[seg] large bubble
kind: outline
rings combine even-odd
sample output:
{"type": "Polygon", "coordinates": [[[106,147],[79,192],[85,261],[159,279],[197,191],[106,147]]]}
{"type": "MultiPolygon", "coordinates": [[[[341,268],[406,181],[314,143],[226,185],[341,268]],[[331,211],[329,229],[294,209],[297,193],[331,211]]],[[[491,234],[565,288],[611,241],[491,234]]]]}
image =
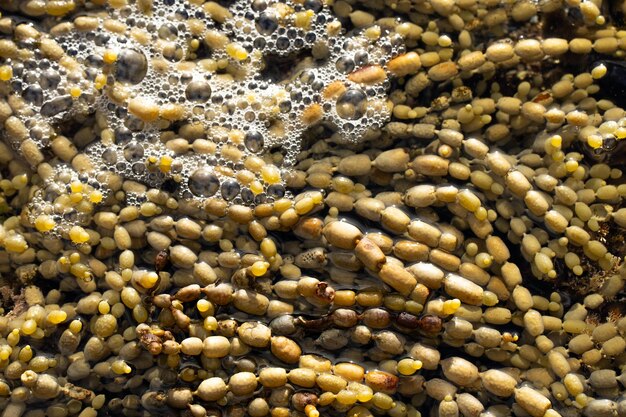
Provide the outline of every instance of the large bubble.
{"type": "Polygon", "coordinates": [[[134,84],[140,83],[146,75],[148,70],[148,62],[146,56],[141,52],[134,49],[124,49],[119,53],[116,64],[115,77],[118,81],[134,84]]]}
{"type": "Polygon", "coordinates": [[[213,196],[218,190],[220,186],[220,183],[218,178],[209,167],[204,167],[196,170],[190,175],[188,182],[189,190],[195,195],[199,197],[204,197],[204,198],[213,196]]]}
{"type": "Polygon", "coordinates": [[[361,88],[351,88],[344,92],[337,100],[336,106],[337,114],[344,119],[354,120],[359,119],[365,114],[367,107],[367,97],[361,88]]]}

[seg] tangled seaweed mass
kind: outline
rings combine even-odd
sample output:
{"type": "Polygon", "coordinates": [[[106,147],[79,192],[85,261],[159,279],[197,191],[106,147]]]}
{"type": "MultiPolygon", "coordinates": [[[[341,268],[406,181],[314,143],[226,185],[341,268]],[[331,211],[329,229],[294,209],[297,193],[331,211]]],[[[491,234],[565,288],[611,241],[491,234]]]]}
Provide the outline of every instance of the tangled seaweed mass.
{"type": "Polygon", "coordinates": [[[0,347],[0,417],[128,416],[249,417],[389,416],[394,417],[626,417],[626,353],[626,238],[626,182],[623,178],[626,145],[626,3],[620,0],[236,0],[0,0],[0,347]]]}

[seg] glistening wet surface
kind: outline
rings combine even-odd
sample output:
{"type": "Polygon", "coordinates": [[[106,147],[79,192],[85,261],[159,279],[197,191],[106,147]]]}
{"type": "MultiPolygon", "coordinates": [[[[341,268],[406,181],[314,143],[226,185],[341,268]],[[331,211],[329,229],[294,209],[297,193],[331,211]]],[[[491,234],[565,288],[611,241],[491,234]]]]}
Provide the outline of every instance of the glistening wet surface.
{"type": "Polygon", "coordinates": [[[0,408],[2,417],[128,416],[249,417],[389,416],[394,417],[603,417],[626,416],[624,268],[626,214],[623,172],[626,117],[624,110],[626,32],[623,28],[626,5],[619,1],[331,0],[255,1],[149,0],[0,0],[0,408]]]}

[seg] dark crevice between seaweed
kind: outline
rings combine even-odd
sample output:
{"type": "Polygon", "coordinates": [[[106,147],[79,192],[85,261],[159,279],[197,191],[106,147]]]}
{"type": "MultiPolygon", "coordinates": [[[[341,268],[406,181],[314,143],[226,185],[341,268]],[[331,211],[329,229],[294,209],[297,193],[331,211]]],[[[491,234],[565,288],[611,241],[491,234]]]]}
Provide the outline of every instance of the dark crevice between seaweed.
{"type": "Polygon", "coordinates": [[[261,79],[267,82],[276,84],[286,82],[296,75],[298,70],[302,68],[302,64],[306,59],[311,57],[311,49],[304,49],[302,50],[287,56],[283,56],[276,54],[264,54],[264,66],[261,72],[261,79]]]}

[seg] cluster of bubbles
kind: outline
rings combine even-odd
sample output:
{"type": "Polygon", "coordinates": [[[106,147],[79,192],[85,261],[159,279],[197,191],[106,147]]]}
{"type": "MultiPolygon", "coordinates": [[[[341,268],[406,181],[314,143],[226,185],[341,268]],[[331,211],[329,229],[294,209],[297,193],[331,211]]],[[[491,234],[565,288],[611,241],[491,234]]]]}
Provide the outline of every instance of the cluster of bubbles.
{"type": "MultiPolygon", "coordinates": [[[[303,135],[309,128],[323,124],[334,130],[339,141],[355,142],[382,127],[390,115],[385,96],[391,83],[386,76],[374,82],[360,83],[350,80],[350,74],[370,66],[382,68],[391,57],[403,52],[402,38],[383,32],[373,36],[362,31],[346,34],[321,0],[307,0],[303,2],[264,0],[235,2],[227,9],[215,3],[199,7],[182,0],[158,0],[149,5],[138,2],[116,8],[109,5],[107,16],[93,14],[96,24],[89,25],[76,19],[72,28],[51,32],[54,46],[62,48],[63,56],[52,54],[39,42],[27,39],[34,52],[30,59],[6,61],[13,71],[9,80],[13,93],[21,96],[30,109],[19,115],[39,149],[46,149],[63,126],[95,115],[98,127],[89,141],[74,144],[90,158],[95,171],[112,171],[124,177],[170,191],[174,197],[202,200],[213,196],[248,206],[286,196],[283,178],[300,150],[303,135]],[[190,145],[188,151],[172,151],[161,138],[164,131],[173,130],[185,123],[200,125],[209,144],[200,153],[190,145]],[[249,158],[256,156],[277,167],[278,176],[252,170],[253,181],[242,181],[238,173],[251,171],[249,158]]],[[[46,186],[53,191],[66,186],[55,175],[46,186]]],[[[55,192],[43,190],[38,207],[54,201],[49,199],[55,192]]],[[[70,169],[68,165],[58,165],[60,173],[70,169]]],[[[20,140],[12,143],[19,149],[20,140]]]]}

